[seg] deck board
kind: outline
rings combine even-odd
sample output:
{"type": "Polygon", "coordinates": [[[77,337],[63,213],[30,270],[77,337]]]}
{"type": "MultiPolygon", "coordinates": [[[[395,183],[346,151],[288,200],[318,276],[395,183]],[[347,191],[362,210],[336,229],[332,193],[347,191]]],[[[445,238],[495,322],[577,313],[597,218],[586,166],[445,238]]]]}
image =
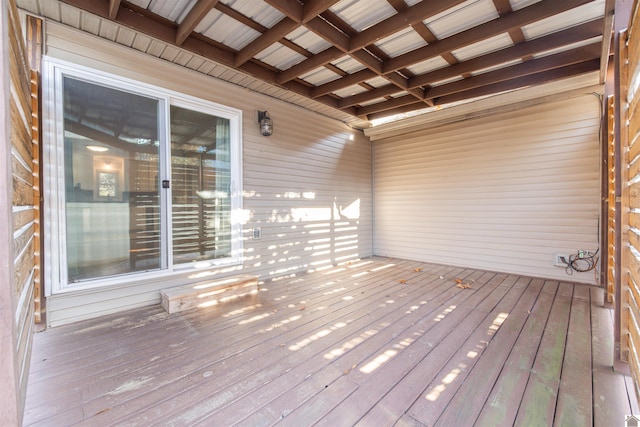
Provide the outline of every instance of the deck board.
{"type": "Polygon", "coordinates": [[[612,321],[610,310],[602,305],[601,290],[584,285],[404,260],[377,257],[261,284],[259,294],[204,309],[196,309],[168,315],[158,305],[48,330],[35,335],[24,426],[115,425],[314,425],[413,426],[438,425],[510,425],[527,421],[539,425],[564,425],[580,416],[580,425],[613,426],[638,406],[629,378],[612,369],[612,321]],[[457,287],[458,281],[471,286],[457,287]]]}
{"type": "Polygon", "coordinates": [[[548,426],[553,424],[565,348],[571,304],[571,295],[574,285],[566,284],[560,284],[542,338],[520,406],[516,419],[515,424],[520,425],[527,423],[531,425],[544,425],[548,426]]]}
{"type": "MultiPolygon", "coordinates": [[[[428,412],[419,417],[410,411],[410,415],[431,425],[437,424],[443,426],[473,425],[485,404],[492,389],[526,322],[533,308],[539,297],[544,282],[540,279],[533,281],[495,335],[482,357],[474,353],[474,357],[478,359],[475,368],[467,372],[465,380],[461,381],[455,393],[453,389],[447,389],[448,398],[446,407],[439,411],[428,412]]],[[[455,378],[460,381],[463,378],[455,378]]]]}
{"type": "Polygon", "coordinates": [[[590,318],[590,293],[587,287],[575,286],[570,312],[569,325],[567,334],[566,345],[554,425],[559,426],[574,425],[587,425],[591,423],[593,418],[592,391],[592,382],[591,378],[583,374],[591,369],[592,365],[591,342],[592,344],[590,318]]]}
{"type": "Polygon", "coordinates": [[[510,425],[514,423],[521,401],[514,401],[514,396],[522,396],[526,387],[534,361],[553,301],[557,287],[556,282],[545,282],[536,303],[530,312],[527,321],[509,355],[506,361],[501,368],[500,374],[478,417],[478,425],[510,425]]]}

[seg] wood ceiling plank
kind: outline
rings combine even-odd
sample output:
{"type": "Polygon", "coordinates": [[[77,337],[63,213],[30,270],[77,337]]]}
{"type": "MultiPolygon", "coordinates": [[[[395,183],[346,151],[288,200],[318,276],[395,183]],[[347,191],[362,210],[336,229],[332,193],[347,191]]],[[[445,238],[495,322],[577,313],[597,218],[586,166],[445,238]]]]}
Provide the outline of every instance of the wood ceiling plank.
{"type": "Polygon", "coordinates": [[[199,0],[191,9],[183,21],[178,26],[175,45],[181,45],[187,37],[188,37],[198,24],[218,2],[218,0],[199,0]]]}
{"type": "Polygon", "coordinates": [[[568,10],[589,2],[591,0],[565,0],[561,2],[547,1],[539,2],[500,18],[485,23],[431,44],[396,57],[386,62],[383,67],[385,73],[395,71],[440,55],[481,41],[537,21],[568,10]]]}

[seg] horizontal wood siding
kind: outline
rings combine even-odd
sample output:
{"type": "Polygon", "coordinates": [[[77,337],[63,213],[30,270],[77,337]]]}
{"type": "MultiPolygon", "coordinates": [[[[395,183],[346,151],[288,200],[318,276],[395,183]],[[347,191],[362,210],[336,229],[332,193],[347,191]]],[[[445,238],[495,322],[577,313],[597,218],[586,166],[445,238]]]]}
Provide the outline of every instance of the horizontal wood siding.
{"type": "Polygon", "coordinates": [[[607,289],[606,294],[607,302],[614,303],[615,293],[616,249],[616,216],[615,207],[616,203],[615,188],[615,166],[616,162],[615,153],[615,136],[614,127],[615,120],[614,116],[615,112],[615,106],[614,99],[611,95],[607,101],[607,139],[607,152],[608,160],[607,165],[608,169],[607,174],[607,205],[607,260],[606,264],[607,272],[607,289]]]}
{"type": "Polygon", "coordinates": [[[622,301],[621,326],[621,359],[628,361],[636,389],[640,383],[640,232],[638,216],[640,209],[640,169],[638,165],[640,161],[640,90],[638,90],[638,80],[640,78],[640,22],[637,7],[638,2],[635,1],[629,29],[620,35],[620,60],[621,64],[620,87],[621,96],[624,101],[621,106],[622,123],[621,136],[623,157],[622,162],[622,183],[623,187],[622,198],[623,266],[621,286],[622,301]]]}
{"type": "MultiPolygon", "coordinates": [[[[240,273],[256,274],[261,279],[290,275],[372,255],[372,234],[371,145],[363,134],[335,120],[169,63],[85,34],[48,21],[46,28],[46,52],[49,56],[123,76],[243,110],[243,227],[245,260],[244,265],[209,271],[215,277],[240,273]],[[274,123],[274,134],[268,138],[258,134],[257,110],[267,110],[274,123]],[[260,239],[253,239],[254,229],[260,228],[260,239]]],[[[82,291],[48,297],[48,324],[60,324],[134,307],[159,303],[159,289],[180,284],[173,279],[163,279],[123,285],[117,288],[82,291]]]]}
{"type": "Polygon", "coordinates": [[[599,189],[599,101],[595,96],[586,95],[577,99],[552,103],[481,119],[475,119],[379,140],[374,143],[375,185],[375,254],[536,276],[594,283],[594,272],[567,275],[564,268],[554,267],[554,253],[573,254],[580,249],[594,251],[598,248],[599,189]]]}
{"type": "Polygon", "coordinates": [[[22,413],[24,402],[31,356],[34,322],[34,298],[36,270],[35,266],[37,214],[34,204],[38,197],[37,186],[33,185],[38,173],[34,171],[34,152],[38,146],[32,142],[32,107],[37,108],[37,87],[32,87],[31,74],[17,9],[14,0],[6,3],[8,10],[9,67],[11,92],[8,111],[10,122],[12,204],[13,224],[12,230],[13,240],[11,261],[13,266],[12,281],[1,284],[12,288],[12,300],[10,306],[13,310],[11,322],[15,322],[13,348],[3,348],[6,353],[13,352],[17,381],[13,390],[17,391],[18,414],[22,413]],[[31,98],[35,91],[35,99],[31,98]]]}

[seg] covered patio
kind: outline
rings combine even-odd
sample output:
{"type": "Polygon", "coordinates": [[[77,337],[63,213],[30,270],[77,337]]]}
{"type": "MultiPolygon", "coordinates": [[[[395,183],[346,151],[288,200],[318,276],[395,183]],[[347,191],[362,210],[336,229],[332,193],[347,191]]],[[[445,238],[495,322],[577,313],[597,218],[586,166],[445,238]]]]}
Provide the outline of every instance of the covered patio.
{"type": "Polygon", "coordinates": [[[382,257],[373,257],[260,283],[258,294],[169,315],[158,305],[55,328],[35,335],[24,422],[28,426],[109,425],[351,425],[375,426],[550,425],[610,426],[624,425],[625,415],[639,412],[631,377],[613,370],[613,311],[604,305],[602,287],[382,257]]]}

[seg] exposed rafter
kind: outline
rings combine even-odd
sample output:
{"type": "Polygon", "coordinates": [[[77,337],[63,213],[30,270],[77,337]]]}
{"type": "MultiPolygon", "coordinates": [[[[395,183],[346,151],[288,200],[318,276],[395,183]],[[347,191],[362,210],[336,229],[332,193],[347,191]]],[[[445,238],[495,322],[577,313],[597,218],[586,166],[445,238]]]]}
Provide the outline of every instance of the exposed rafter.
{"type": "Polygon", "coordinates": [[[218,0],[198,0],[198,1],[178,27],[177,31],[176,44],[181,45],[187,37],[188,37],[198,24],[206,15],[218,2],[218,0]]]}
{"type": "Polygon", "coordinates": [[[449,36],[440,36],[434,22],[452,17],[476,5],[462,0],[426,0],[410,5],[404,0],[365,0],[351,4],[330,0],[255,0],[252,11],[225,0],[198,0],[179,12],[165,0],[152,0],[144,7],[122,0],[50,0],[60,1],[138,31],[158,40],[282,88],[347,114],[368,119],[489,94],[585,72],[598,60],[601,77],[609,62],[611,31],[615,1],[607,0],[602,13],[564,25],[560,24],[538,37],[529,36],[528,26],[568,11],[580,13],[595,4],[595,0],[542,0],[514,11],[511,0],[486,0],[495,12],[472,27],[451,19],[449,25],[460,25],[460,31],[448,31],[449,36]],[[505,35],[512,44],[499,50],[491,49],[462,60],[458,52],[505,35]],[[383,13],[373,9],[369,12],[380,17],[368,25],[357,24],[358,20],[365,21],[366,1],[380,6],[382,1],[388,4],[383,13]],[[302,58],[292,65],[277,61],[277,53],[282,47],[295,52],[302,58]],[[195,30],[202,22],[215,23],[214,40],[195,30]],[[246,42],[235,48],[223,41],[230,38],[242,40],[231,33],[234,24],[246,42]],[[393,39],[410,35],[411,49],[405,49],[393,39]],[[172,10],[171,18],[164,14],[160,11],[172,10]]]}

